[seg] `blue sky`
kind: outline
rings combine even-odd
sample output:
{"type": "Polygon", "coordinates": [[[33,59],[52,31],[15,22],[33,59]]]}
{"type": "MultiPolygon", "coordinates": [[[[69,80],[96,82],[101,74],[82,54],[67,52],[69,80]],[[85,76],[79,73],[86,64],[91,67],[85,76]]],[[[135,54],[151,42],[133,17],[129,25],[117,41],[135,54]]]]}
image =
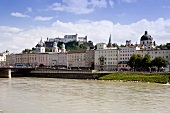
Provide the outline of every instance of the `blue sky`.
{"type": "Polygon", "coordinates": [[[74,34],[78,33],[79,36],[83,36],[87,35],[89,40],[91,40],[95,43],[104,42],[106,44],[111,33],[112,37],[112,43],[124,44],[126,40],[132,40],[133,43],[139,43],[140,38],[143,34],[146,29],[150,35],[152,35],[157,44],[164,44],[170,41],[170,0],[0,0],[0,53],[7,49],[12,52],[20,52],[26,48],[30,48],[34,47],[42,37],[45,41],[47,37],[52,38],[58,37],[58,36],[62,37],[67,34],[74,34]]]}

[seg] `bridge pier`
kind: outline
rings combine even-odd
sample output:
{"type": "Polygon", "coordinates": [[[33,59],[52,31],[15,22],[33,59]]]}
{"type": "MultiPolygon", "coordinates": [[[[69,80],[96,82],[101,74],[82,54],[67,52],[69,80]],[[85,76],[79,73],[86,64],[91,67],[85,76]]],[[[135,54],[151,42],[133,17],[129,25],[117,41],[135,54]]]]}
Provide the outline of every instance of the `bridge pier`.
{"type": "Polygon", "coordinates": [[[11,69],[1,69],[0,72],[0,78],[11,78],[11,69]]]}

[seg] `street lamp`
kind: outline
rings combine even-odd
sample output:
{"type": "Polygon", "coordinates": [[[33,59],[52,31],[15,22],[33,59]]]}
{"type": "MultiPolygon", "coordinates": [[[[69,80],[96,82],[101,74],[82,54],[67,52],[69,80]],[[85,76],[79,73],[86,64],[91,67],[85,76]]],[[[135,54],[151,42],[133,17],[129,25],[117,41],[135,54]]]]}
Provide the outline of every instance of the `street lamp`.
{"type": "Polygon", "coordinates": [[[80,60],[79,58],[78,60],[78,70],[80,68],[79,64],[80,60]]]}
{"type": "Polygon", "coordinates": [[[119,71],[119,59],[120,49],[121,48],[117,47],[117,71],[119,71]]]}
{"type": "Polygon", "coordinates": [[[66,55],[66,64],[68,70],[68,53],[66,53],[67,57],[66,55]]]}

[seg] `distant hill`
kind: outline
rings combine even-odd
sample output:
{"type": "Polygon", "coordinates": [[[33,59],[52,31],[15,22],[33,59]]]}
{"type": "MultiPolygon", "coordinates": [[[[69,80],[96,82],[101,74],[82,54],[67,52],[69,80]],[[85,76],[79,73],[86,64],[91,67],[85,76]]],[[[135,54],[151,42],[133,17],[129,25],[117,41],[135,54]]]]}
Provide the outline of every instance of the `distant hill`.
{"type": "MultiPolygon", "coordinates": [[[[67,50],[75,50],[82,49],[86,49],[90,48],[88,44],[82,44],[84,43],[80,44],[78,42],[74,41],[71,42],[65,43],[65,46],[67,50]]],[[[62,47],[60,46],[64,43],[62,42],[58,42],[58,47],[62,47]]]]}

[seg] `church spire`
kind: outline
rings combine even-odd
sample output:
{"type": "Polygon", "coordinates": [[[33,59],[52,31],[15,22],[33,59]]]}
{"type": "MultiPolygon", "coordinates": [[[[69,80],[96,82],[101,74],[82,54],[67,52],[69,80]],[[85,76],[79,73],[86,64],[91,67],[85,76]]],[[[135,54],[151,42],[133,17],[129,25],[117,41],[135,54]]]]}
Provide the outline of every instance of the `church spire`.
{"type": "Polygon", "coordinates": [[[107,47],[112,47],[111,40],[111,35],[110,33],[109,41],[107,47]]]}

